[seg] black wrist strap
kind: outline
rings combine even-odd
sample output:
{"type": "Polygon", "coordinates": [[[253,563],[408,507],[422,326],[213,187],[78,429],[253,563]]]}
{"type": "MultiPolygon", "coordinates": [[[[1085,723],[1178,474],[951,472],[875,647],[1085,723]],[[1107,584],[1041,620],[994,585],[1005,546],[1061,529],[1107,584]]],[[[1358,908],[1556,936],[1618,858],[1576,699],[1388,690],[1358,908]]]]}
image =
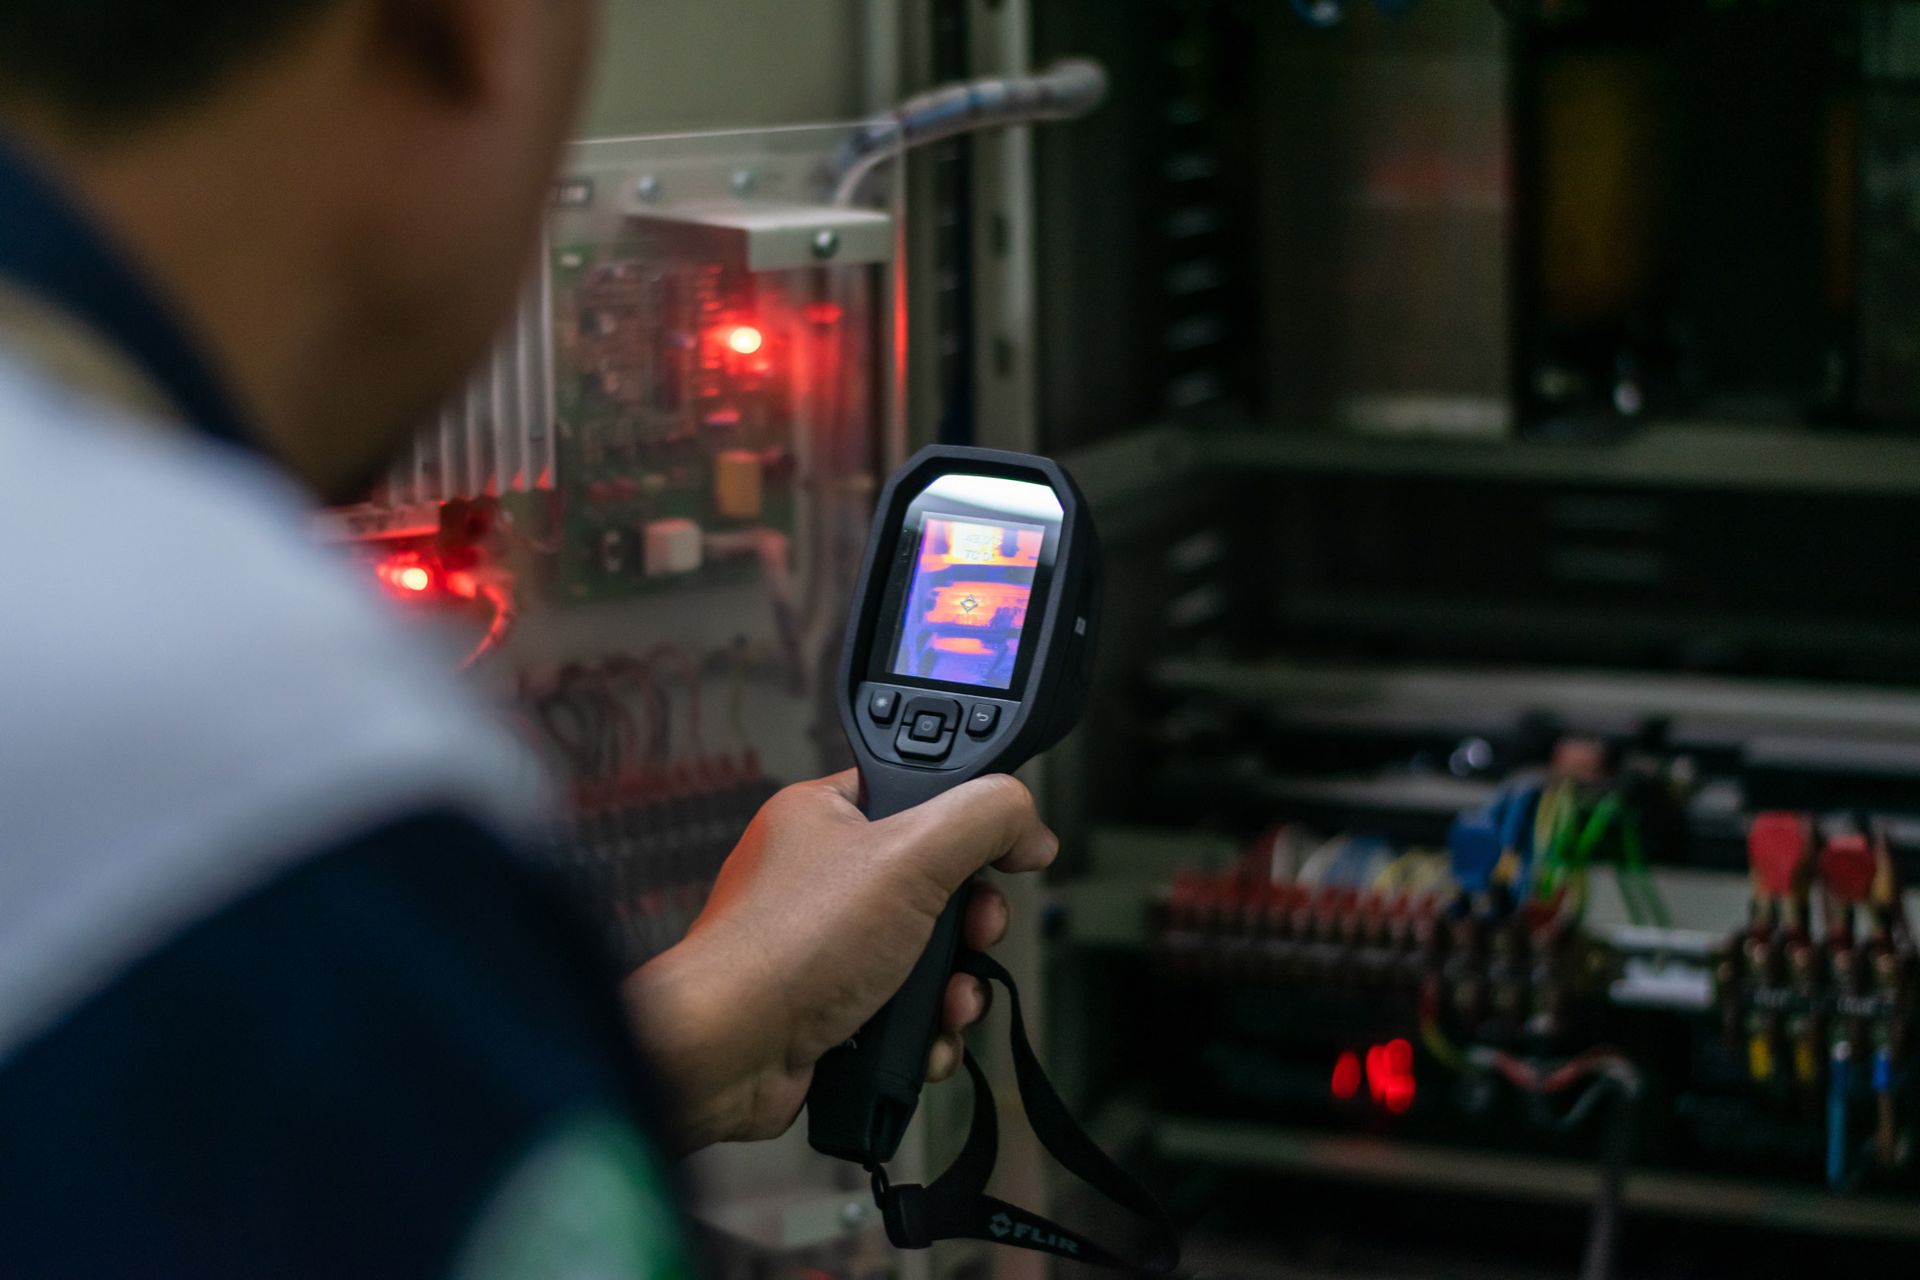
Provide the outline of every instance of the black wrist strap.
{"type": "Polygon", "coordinates": [[[1013,1060],[1021,1100],[1036,1136],[1062,1166],[1147,1225],[1147,1243],[1135,1257],[1118,1254],[1054,1222],[986,1194],[984,1189],[996,1163],[998,1142],[996,1104],[983,1070],[970,1055],[963,1060],[974,1087],[973,1117],[966,1143],[956,1161],[929,1185],[890,1184],[881,1166],[871,1166],[874,1192],[890,1241],[898,1248],[925,1248],[937,1240],[970,1238],[1067,1257],[1095,1266],[1164,1275],[1177,1266],[1179,1246],[1171,1221],[1152,1195],[1101,1151],[1074,1120],[1043,1071],[1029,1041],[1014,981],[1002,966],[982,953],[962,952],[955,970],[1004,986],[1010,1003],[1013,1060]]]}

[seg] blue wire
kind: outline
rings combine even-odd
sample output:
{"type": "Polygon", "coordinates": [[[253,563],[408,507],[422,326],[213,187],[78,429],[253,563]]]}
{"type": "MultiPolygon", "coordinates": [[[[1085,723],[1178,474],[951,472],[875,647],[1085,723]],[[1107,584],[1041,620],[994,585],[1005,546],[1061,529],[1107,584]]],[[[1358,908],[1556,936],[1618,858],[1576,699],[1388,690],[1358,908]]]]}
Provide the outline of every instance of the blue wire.
{"type": "Polygon", "coordinates": [[[1539,783],[1523,784],[1507,798],[1502,822],[1500,839],[1503,853],[1508,849],[1514,850],[1520,859],[1520,868],[1514,884],[1514,894],[1517,902],[1525,899],[1534,857],[1533,838],[1534,820],[1544,791],[1539,783]]]}
{"type": "Polygon", "coordinates": [[[1849,1059],[1836,1057],[1831,1063],[1828,1105],[1826,1174],[1830,1189],[1842,1189],[1846,1183],[1848,1158],[1847,1143],[1848,1095],[1850,1085],[1851,1063],[1849,1059]]]}

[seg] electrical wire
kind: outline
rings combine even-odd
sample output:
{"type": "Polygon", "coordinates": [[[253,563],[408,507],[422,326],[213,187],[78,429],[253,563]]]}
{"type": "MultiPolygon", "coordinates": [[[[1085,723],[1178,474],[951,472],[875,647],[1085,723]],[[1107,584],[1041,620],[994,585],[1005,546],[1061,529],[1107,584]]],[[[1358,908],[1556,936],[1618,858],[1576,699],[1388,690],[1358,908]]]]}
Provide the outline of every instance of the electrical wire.
{"type": "Polygon", "coordinates": [[[1562,812],[1570,803],[1573,792],[1573,783],[1567,779],[1563,779],[1544,789],[1536,809],[1532,843],[1536,851],[1544,852],[1550,848],[1558,833],[1562,812]]]}
{"type": "Polygon", "coordinates": [[[1843,1188],[1848,1181],[1849,1097],[1852,1069],[1850,1053],[1841,1051],[1846,1046],[1837,1044],[1829,1066],[1829,1083],[1826,1116],[1826,1176],[1829,1187],[1836,1190],[1843,1188]]]}
{"type": "MultiPolygon", "coordinates": [[[[1602,798],[1590,812],[1575,841],[1572,859],[1573,874],[1584,875],[1607,836],[1624,823],[1624,806],[1619,792],[1612,792],[1602,798]]],[[[1636,926],[1647,924],[1648,912],[1643,902],[1637,877],[1624,861],[1615,867],[1615,878],[1631,923],[1636,926]]]]}
{"type": "Polygon", "coordinates": [[[594,693],[604,702],[608,724],[609,757],[606,772],[616,775],[624,773],[638,763],[640,756],[640,737],[638,727],[630,709],[618,693],[611,676],[603,665],[590,673],[594,693]]]}
{"type": "Polygon", "coordinates": [[[639,694],[647,716],[647,728],[644,751],[636,743],[632,758],[635,764],[647,767],[658,767],[671,759],[671,706],[665,690],[654,680],[649,665],[624,654],[606,658],[601,665],[609,680],[608,691],[624,712],[625,704],[616,691],[622,681],[639,694]]]}
{"type": "Polygon", "coordinates": [[[575,774],[587,778],[598,777],[599,765],[597,754],[600,732],[591,701],[582,701],[570,687],[576,667],[569,666],[557,677],[553,689],[535,701],[535,710],[542,726],[572,764],[575,774]],[[571,728],[563,725],[562,716],[571,723],[571,728]]]}
{"type": "Polygon", "coordinates": [[[1439,994],[1437,986],[1431,983],[1423,987],[1420,997],[1418,1022],[1423,1044],[1434,1058],[1456,1074],[1464,1072],[1470,1064],[1451,1042],[1440,1025],[1439,994]]]}
{"type": "Polygon", "coordinates": [[[478,584],[478,594],[492,606],[493,614],[487,629],[475,646],[458,665],[458,669],[464,671],[472,668],[503,645],[512,631],[517,619],[511,591],[506,584],[489,581],[478,584]]]}
{"type": "Polygon", "coordinates": [[[1523,1092],[1542,1096],[1560,1093],[1580,1082],[1599,1076],[1612,1078],[1626,1087],[1638,1089],[1638,1072],[1624,1055],[1604,1047],[1589,1050],[1558,1064],[1543,1066],[1502,1050],[1476,1046],[1464,1051],[1470,1065],[1496,1072],[1523,1092]]]}
{"type": "Polygon", "coordinates": [[[1657,885],[1652,877],[1650,866],[1645,853],[1639,817],[1630,810],[1625,815],[1622,829],[1623,861],[1639,891],[1644,911],[1655,926],[1663,929],[1671,927],[1671,916],[1657,885]]]}
{"type": "Polygon", "coordinates": [[[1580,1275],[1581,1280],[1607,1280],[1612,1275],[1617,1246],[1620,1206],[1632,1146],[1634,1109],[1644,1086],[1638,1070],[1622,1054],[1603,1048],[1588,1051],[1551,1068],[1525,1061],[1499,1050],[1472,1048],[1465,1052],[1469,1063],[1496,1071],[1527,1094],[1544,1099],[1587,1079],[1593,1082],[1565,1114],[1548,1124],[1561,1132],[1575,1129],[1611,1094],[1617,1103],[1603,1138],[1599,1185],[1593,1207],[1580,1275]]]}
{"type": "Polygon", "coordinates": [[[1640,1091],[1636,1075],[1630,1085],[1607,1078],[1595,1088],[1608,1089],[1617,1094],[1613,1115],[1603,1138],[1599,1185],[1591,1214],[1579,1280],[1609,1280],[1613,1273],[1618,1248],[1619,1220],[1626,1176],[1631,1156],[1634,1122],[1640,1091]]]}
{"type": "Polygon", "coordinates": [[[684,649],[671,643],[663,643],[656,646],[641,659],[642,666],[650,670],[662,662],[672,665],[677,671],[687,691],[689,741],[694,758],[705,756],[701,690],[703,681],[701,668],[684,649]]]}
{"type": "Polygon", "coordinates": [[[1616,1083],[1606,1076],[1594,1077],[1586,1088],[1577,1095],[1574,1102],[1562,1113],[1554,1113],[1546,1109],[1544,1096],[1535,1099],[1542,1106],[1538,1118],[1544,1127],[1555,1133],[1569,1133],[1579,1129],[1613,1091],[1616,1083]]]}
{"type": "Polygon", "coordinates": [[[1575,785],[1571,779],[1563,779],[1544,792],[1536,810],[1533,838],[1535,868],[1529,876],[1529,887],[1535,899],[1552,900],[1560,890],[1564,873],[1565,843],[1574,825],[1576,802],[1575,785]]]}

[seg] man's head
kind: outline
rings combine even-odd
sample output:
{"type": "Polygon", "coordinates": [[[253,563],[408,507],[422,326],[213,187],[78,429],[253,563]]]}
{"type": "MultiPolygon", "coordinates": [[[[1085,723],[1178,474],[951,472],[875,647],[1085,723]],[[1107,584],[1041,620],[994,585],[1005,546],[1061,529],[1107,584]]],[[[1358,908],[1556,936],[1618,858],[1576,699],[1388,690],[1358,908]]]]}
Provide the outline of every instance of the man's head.
{"type": "Polygon", "coordinates": [[[63,0],[0,5],[0,127],[43,160],[161,281],[238,390],[269,446],[316,488],[337,495],[377,469],[480,356],[504,319],[532,260],[542,206],[585,75],[595,0],[63,0]]]}

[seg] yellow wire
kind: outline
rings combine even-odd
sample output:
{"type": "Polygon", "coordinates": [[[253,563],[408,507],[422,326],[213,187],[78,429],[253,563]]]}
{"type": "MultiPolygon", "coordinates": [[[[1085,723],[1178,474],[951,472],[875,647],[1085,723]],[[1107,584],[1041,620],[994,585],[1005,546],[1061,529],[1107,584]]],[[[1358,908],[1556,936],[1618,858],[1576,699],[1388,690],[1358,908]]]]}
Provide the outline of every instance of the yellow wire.
{"type": "Polygon", "coordinates": [[[1418,850],[1405,852],[1392,860],[1375,876],[1370,886],[1371,889],[1380,890],[1404,887],[1408,877],[1408,871],[1422,856],[1418,850]]]}
{"type": "Polygon", "coordinates": [[[1561,781],[1543,793],[1536,810],[1536,818],[1533,836],[1533,851],[1536,861],[1544,854],[1550,845],[1557,831],[1559,814],[1571,791],[1573,783],[1569,779],[1561,781]]]}

